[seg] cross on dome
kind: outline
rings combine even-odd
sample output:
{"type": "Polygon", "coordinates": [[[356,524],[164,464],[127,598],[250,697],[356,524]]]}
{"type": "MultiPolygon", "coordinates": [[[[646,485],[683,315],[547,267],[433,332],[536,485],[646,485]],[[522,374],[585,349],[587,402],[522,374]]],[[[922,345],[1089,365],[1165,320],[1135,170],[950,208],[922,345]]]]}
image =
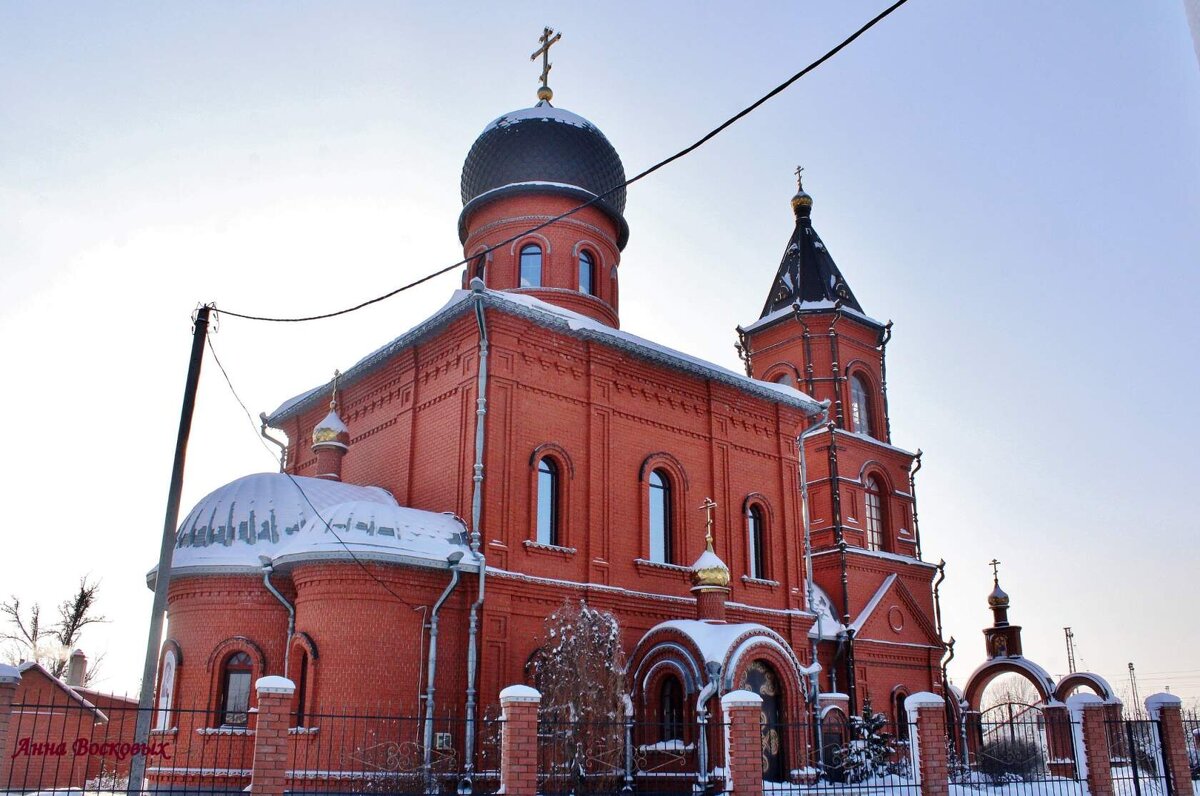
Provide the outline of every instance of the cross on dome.
{"type": "Polygon", "coordinates": [[[1003,563],[993,557],[993,560],[987,563],[993,568],[994,582],[998,586],[998,566],[1003,563]]]}
{"type": "Polygon", "coordinates": [[[561,39],[562,34],[547,26],[539,39],[541,46],[530,56],[530,60],[534,61],[541,55],[543,64],[540,76],[541,86],[537,93],[539,101],[550,101],[554,95],[548,84],[548,78],[552,65],[549,60],[549,52],[551,47],[561,39]]]}

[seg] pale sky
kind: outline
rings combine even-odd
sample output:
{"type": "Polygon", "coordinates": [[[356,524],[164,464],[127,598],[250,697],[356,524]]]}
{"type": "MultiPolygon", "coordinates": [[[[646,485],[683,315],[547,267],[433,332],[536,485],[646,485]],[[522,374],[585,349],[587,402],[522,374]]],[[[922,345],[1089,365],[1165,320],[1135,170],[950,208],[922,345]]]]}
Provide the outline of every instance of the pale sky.
{"type": "MultiPolygon", "coordinates": [[[[1180,2],[913,0],[848,50],[693,155],[630,189],[621,287],[623,329],[737,369],[733,328],[756,319],[791,230],[792,170],[803,162],[816,226],[869,315],[896,323],[887,366],[894,442],[926,453],[917,492],[925,558],[949,562],[942,600],[946,634],[959,638],[952,676],[960,685],[982,659],[990,558],[998,557],[1028,655],[1056,675],[1067,671],[1062,626],[1074,627],[1079,663],[1126,689],[1132,660],[1142,695],[1168,687],[1187,699],[1200,699],[1200,545],[1195,498],[1197,305],[1200,288],[1200,69],[1180,2]]],[[[886,1],[797,3],[479,3],[438,8],[401,3],[0,4],[0,370],[8,451],[0,459],[7,509],[0,551],[0,592],[53,605],[86,573],[102,580],[100,609],[112,621],[88,630],[82,647],[104,659],[102,687],[136,690],[151,599],[143,578],[156,559],[189,342],[189,314],[200,300],[242,312],[308,314],[358,302],[457,260],[460,164],[475,137],[492,117],[533,103],[539,67],[527,60],[545,23],[565,33],[553,52],[555,104],[593,120],[615,144],[630,175],[684,146],[801,68],[886,5],[886,1]]],[[[454,273],[349,318],[304,325],[260,325],[226,317],[213,341],[254,414],[324,380],[441,307],[458,282],[454,273]]],[[[186,477],[184,510],[221,483],[274,466],[209,360],[204,371],[186,477]]]]}

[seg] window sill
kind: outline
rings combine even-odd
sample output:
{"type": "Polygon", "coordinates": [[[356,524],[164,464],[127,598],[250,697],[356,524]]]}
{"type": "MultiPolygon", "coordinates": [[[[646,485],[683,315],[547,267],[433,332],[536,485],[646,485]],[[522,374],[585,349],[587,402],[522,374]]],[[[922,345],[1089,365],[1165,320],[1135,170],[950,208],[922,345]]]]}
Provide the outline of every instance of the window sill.
{"type": "Polygon", "coordinates": [[[320,727],[292,727],[288,729],[288,735],[315,735],[319,731],[320,727]]]}
{"type": "Polygon", "coordinates": [[[769,579],[755,578],[747,575],[743,575],[740,580],[745,586],[762,590],[771,591],[775,591],[779,586],[779,581],[769,579]]]}
{"type": "Polygon", "coordinates": [[[170,728],[157,728],[150,731],[150,735],[177,735],[179,731],[177,726],[170,728]]]}
{"type": "Polygon", "coordinates": [[[646,559],[638,558],[634,560],[635,566],[641,574],[649,573],[663,575],[673,575],[678,576],[691,574],[691,567],[687,566],[651,561],[646,559]]]}
{"type": "Polygon", "coordinates": [[[244,727],[223,726],[211,728],[198,728],[195,733],[202,736],[215,735],[242,736],[250,736],[255,734],[255,730],[244,727]]]}
{"type": "Polygon", "coordinates": [[[556,554],[566,558],[574,556],[578,552],[576,548],[536,542],[531,540],[524,540],[522,543],[526,550],[533,552],[556,554]]]}

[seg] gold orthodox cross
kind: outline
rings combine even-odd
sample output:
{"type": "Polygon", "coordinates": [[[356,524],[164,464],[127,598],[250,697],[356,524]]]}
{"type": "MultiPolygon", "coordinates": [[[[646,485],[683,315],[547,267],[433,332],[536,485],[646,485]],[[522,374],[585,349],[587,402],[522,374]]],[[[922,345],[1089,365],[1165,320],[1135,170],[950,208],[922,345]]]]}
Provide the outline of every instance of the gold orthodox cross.
{"type": "Polygon", "coordinates": [[[804,167],[798,165],[794,173],[797,178],[798,190],[803,190],[802,183],[802,172],[804,171],[804,167]]]}
{"type": "Polygon", "coordinates": [[[703,504],[698,509],[706,512],[706,546],[709,551],[713,551],[713,537],[712,533],[713,523],[713,510],[719,505],[710,498],[712,497],[706,497],[703,504]]]}
{"type": "Polygon", "coordinates": [[[334,375],[332,381],[330,409],[336,411],[337,407],[337,393],[339,380],[341,375],[340,370],[335,369],[334,375]]]}
{"type": "Polygon", "coordinates": [[[563,35],[546,26],[540,39],[541,47],[530,55],[530,60],[535,61],[540,55],[543,60],[543,66],[540,78],[542,85],[538,95],[540,99],[547,99],[551,97],[542,97],[543,92],[549,93],[548,78],[552,65],[549,61],[549,53],[551,46],[560,40],[563,35]]]}
{"type": "Polygon", "coordinates": [[[994,580],[998,585],[998,567],[1001,562],[995,559],[987,563],[993,568],[994,580]]]}

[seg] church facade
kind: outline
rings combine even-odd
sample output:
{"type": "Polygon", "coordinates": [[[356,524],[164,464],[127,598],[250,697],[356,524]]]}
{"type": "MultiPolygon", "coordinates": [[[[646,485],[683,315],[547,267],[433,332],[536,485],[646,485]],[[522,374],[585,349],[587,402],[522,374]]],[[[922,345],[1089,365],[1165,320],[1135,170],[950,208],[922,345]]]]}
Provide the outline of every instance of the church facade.
{"type": "Polygon", "coordinates": [[[802,723],[816,714],[860,712],[866,703],[902,723],[905,695],[943,689],[942,653],[933,585],[940,568],[922,559],[911,477],[920,457],[891,444],[884,355],[891,328],[865,313],[812,224],[812,199],[801,187],[792,200],[794,224],[780,265],[762,269],[767,299],[757,319],[736,331],[746,372],[735,372],[621,330],[619,272],[626,241],[624,170],[615,148],[591,121],[552,105],[544,87],[535,106],[506,114],[485,127],[464,163],[458,235],[470,264],[446,306],[324,384],[284,403],[266,421],[289,438],[282,472],[240,477],[204,498],[180,525],[172,566],[167,638],[160,661],[157,727],[167,728],[175,705],[205,706],[214,729],[245,727],[257,677],[282,674],[297,683],[295,726],[314,715],[385,708],[407,716],[480,715],[509,684],[526,682],[550,612],[578,600],[617,617],[635,716],[654,717],[668,739],[693,737],[700,719],[718,716],[720,695],[744,687],[762,694],[768,723],[802,723]]]}

